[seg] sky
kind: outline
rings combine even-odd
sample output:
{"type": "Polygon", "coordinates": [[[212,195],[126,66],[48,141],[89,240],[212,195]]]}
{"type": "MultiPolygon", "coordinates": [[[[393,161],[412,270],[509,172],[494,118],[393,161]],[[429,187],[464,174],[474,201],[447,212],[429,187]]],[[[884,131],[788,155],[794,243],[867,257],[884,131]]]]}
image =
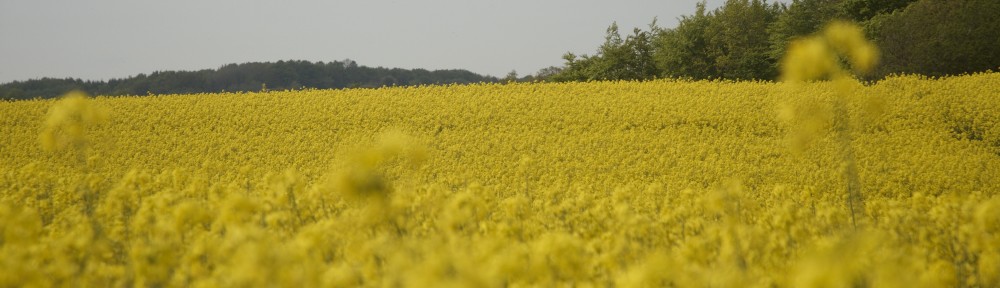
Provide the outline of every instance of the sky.
{"type": "MultiPolygon", "coordinates": [[[[351,59],[364,66],[435,69],[466,69],[476,73],[501,77],[513,70],[523,77],[546,67],[563,65],[561,56],[567,52],[592,55],[603,41],[606,28],[616,21],[624,35],[636,27],[645,29],[656,16],[660,27],[675,27],[680,16],[693,14],[698,0],[635,0],[613,1],[571,0],[409,0],[349,0],[339,1],[298,0],[280,1],[246,0],[183,0],[161,1],[137,0],[0,0],[0,83],[45,77],[105,80],[156,71],[214,69],[226,64],[285,60],[332,61],[351,59]]],[[[724,0],[708,0],[707,5],[710,10],[721,6],[724,0]]]]}

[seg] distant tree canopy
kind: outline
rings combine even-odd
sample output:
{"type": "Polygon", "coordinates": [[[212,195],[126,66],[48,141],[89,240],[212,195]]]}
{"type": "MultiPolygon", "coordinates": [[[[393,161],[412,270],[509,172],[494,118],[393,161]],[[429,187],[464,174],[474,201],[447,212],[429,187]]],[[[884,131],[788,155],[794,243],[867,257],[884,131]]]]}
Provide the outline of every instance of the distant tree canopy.
{"type": "Polygon", "coordinates": [[[794,0],[790,3],[769,3],[765,0],[728,0],[720,8],[709,11],[703,2],[697,4],[695,14],[681,17],[677,27],[669,29],[657,27],[655,19],[647,31],[636,29],[623,39],[615,23],[607,31],[605,41],[593,56],[568,53],[563,57],[566,62],[560,70],[548,69],[544,78],[553,81],[620,80],[650,79],[664,77],[698,79],[773,80],[777,78],[778,64],[789,42],[816,32],[831,20],[842,19],[857,22],[880,48],[883,55],[880,66],[873,75],[866,75],[871,79],[878,79],[893,73],[914,73],[933,76],[952,75],[1000,68],[1000,6],[1000,1],[994,0],[794,0]]]}
{"type": "MultiPolygon", "coordinates": [[[[549,77],[557,81],[575,81],[623,79],[627,80],[648,79],[656,76],[659,72],[653,62],[653,32],[635,29],[632,34],[623,39],[619,33],[617,23],[608,28],[604,44],[600,48],[600,53],[592,57],[586,55],[579,57],[571,53],[565,54],[563,58],[566,62],[566,67],[549,77]]],[[[651,29],[655,30],[655,26],[651,25],[651,29]]]]}
{"type": "Polygon", "coordinates": [[[1000,68],[1000,1],[996,0],[939,0],[937,1],[917,1],[905,9],[882,18],[876,23],[872,23],[872,30],[876,31],[877,40],[882,50],[884,64],[880,66],[879,74],[899,73],[915,73],[933,76],[953,75],[969,72],[1000,68]]]}
{"type": "Polygon", "coordinates": [[[258,91],[265,87],[272,90],[278,90],[308,88],[343,88],[368,87],[487,82],[498,82],[498,78],[480,75],[464,70],[440,70],[430,71],[422,69],[376,68],[361,66],[350,60],[327,62],[285,61],[257,63],[229,64],[214,70],[153,72],[123,79],[114,79],[107,81],[86,81],[78,79],[59,79],[47,78],[9,83],[0,85],[0,99],[23,99],[56,97],[72,90],[82,90],[95,95],[124,95],[177,94],[185,93],[258,91]]]}

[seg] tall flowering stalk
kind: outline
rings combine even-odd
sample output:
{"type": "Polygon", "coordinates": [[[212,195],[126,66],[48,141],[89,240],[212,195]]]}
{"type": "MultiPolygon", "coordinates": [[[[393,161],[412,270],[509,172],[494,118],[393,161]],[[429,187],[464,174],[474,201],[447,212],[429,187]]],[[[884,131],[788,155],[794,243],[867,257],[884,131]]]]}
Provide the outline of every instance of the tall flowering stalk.
{"type": "Polygon", "coordinates": [[[861,74],[869,73],[875,67],[879,55],[876,47],[865,39],[862,30],[857,25],[847,22],[837,21],[831,23],[819,34],[792,42],[781,64],[782,78],[784,82],[797,83],[828,79],[834,82],[838,92],[833,104],[832,130],[836,135],[842,167],[841,171],[846,182],[847,204],[850,210],[852,225],[857,226],[857,214],[864,210],[864,200],[861,190],[861,182],[856,162],[856,157],[852,147],[851,129],[847,107],[847,99],[851,92],[852,72],[842,68],[839,63],[843,59],[849,63],[854,73],[861,74]]]}

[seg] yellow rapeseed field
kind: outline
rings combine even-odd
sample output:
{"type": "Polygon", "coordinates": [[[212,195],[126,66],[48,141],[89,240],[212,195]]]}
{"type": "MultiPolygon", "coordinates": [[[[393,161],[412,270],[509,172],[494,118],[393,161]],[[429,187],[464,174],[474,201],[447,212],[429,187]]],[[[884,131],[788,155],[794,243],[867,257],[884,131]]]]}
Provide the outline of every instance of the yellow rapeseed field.
{"type": "MultiPolygon", "coordinates": [[[[1000,279],[1000,72],[932,79],[898,75],[867,86],[839,75],[834,81],[804,82],[839,70],[812,71],[806,66],[798,72],[788,70],[783,83],[661,80],[642,82],[527,83],[88,98],[76,93],[60,99],[0,103],[0,287],[619,287],[998,287],[1000,279]]],[[[868,65],[847,53],[855,67],[868,65]]]]}

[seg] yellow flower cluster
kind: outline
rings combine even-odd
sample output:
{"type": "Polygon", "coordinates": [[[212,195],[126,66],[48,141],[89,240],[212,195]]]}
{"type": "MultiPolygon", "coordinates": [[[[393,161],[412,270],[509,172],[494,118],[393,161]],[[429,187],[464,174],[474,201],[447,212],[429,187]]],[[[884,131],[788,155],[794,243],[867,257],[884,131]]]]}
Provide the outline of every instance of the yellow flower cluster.
{"type": "Polygon", "coordinates": [[[786,81],[810,81],[820,79],[842,77],[845,72],[840,69],[838,62],[841,58],[846,59],[855,72],[863,74],[871,71],[878,62],[879,53],[877,48],[865,38],[862,29],[854,24],[842,21],[834,21],[826,26],[822,32],[810,37],[793,41],[790,45],[787,53],[781,62],[782,77],[786,81]]]}
{"type": "MultiPolygon", "coordinates": [[[[1000,72],[937,79],[908,76],[890,78],[870,86],[852,85],[848,94],[836,93],[839,83],[803,83],[793,91],[778,83],[662,80],[646,82],[524,83],[338,90],[314,90],[0,102],[0,274],[0,287],[116,287],[139,286],[200,287],[833,287],[1000,287],[1000,104],[1000,72]],[[793,122],[821,109],[778,109],[828,103],[844,96],[864,204],[854,224],[845,198],[836,135],[812,128],[811,149],[789,150],[785,140],[798,126],[779,120],[780,113],[793,122]],[[39,146],[39,132],[60,144],[87,139],[86,149],[48,151],[39,146]],[[98,107],[114,114],[103,121],[87,112],[98,107]],[[876,94],[879,113],[871,113],[876,94]],[[85,153],[83,165],[75,153],[85,153]]],[[[832,126],[829,120],[817,120],[807,125],[832,126]]]]}
{"type": "Polygon", "coordinates": [[[106,121],[108,113],[102,109],[91,104],[87,99],[87,95],[83,92],[75,91],[67,94],[57,103],[51,107],[44,129],[39,138],[42,147],[49,150],[56,150],[71,146],[77,149],[83,149],[87,142],[85,132],[89,126],[106,121]]]}

